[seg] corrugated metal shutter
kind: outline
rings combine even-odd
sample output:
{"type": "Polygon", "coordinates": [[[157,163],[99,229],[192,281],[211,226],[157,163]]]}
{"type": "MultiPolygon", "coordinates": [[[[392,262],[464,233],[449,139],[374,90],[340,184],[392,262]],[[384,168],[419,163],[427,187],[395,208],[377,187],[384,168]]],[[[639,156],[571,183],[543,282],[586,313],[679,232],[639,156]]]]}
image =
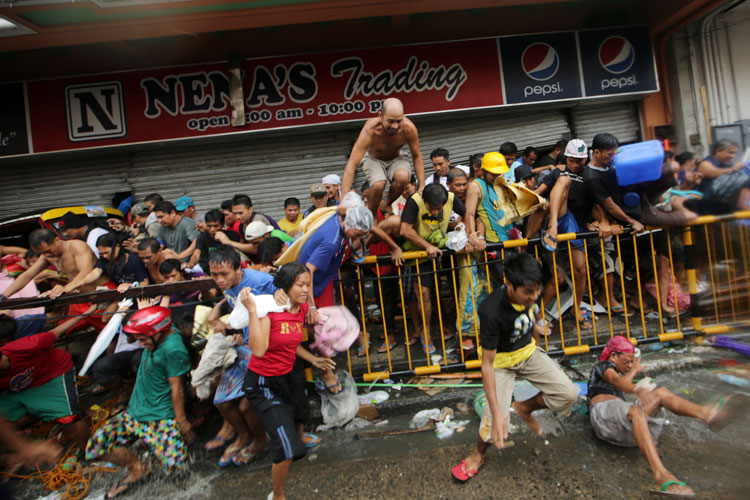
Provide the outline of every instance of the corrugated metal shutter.
{"type": "MultiPolygon", "coordinates": [[[[8,215],[35,208],[73,203],[110,204],[114,192],[132,190],[139,199],[155,191],[171,201],[186,193],[193,198],[200,213],[220,206],[221,202],[237,193],[249,194],[257,210],[277,218],[283,217],[283,199],[292,196],[299,198],[304,210],[310,205],[309,186],[329,173],[342,174],[350,149],[360,130],[361,122],[344,128],[340,126],[326,130],[292,131],[287,136],[247,135],[228,143],[216,143],[169,145],[154,151],[114,152],[103,160],[86,162],[45,159],[32,169],[13,169],[14,202],[3,194],[0,206],[8,215]]],[[[453,164],[466,163],[470,154],[496,150],[503,141],[513,141],[520,147],[552,144],[570,131],[562,111],[505,112],[485,111],[416,117],[427,174],[433,173],[429,153],[438,146],[450,150],[453,164]]],[[[354,184],[357,189],[366,178],[359,169],[354,184]]]]}
{"type": "Polygon", "coordinates": [[[468,164],[469,155],[497,151],[501,143],[508,141],[515,143],[520,152],[527,146],[541,146],[553,144],[571,131],[561,110],[547,111],[504,113],[496,112],[492,114],[482,113],[478,116],[464,118],[447,116],[438,118],[414,119],[419,131],[422,153],[424,157],[426,172],[430,175],[434,170],[429,159],[430,152],[439,147],[449,149],[452,165],[468,164]]]}
{"type": "Polygon", "coordinates": [[[117,192],[130,191],[127,181],[128,158],[122,155],[104,160],[99,159],[77,160],[66,162],[50,156],[39,159],[2,162],[2,188],[0,188],[0,214],[4,217],[39,209],[45,209],[70,205],[90,205],[111,206],[113,195],[117,192]]]}
{"type": "Polygon", "coordinates": [[[357,132],[352,131],[305,134],[294,133],[286,137],[267,139],[245,136],[241,142],[207,146],[194,146],[135,154],[131,159],[133,165],[129,173],[130,184],[139,198],[156,191],[166,199],[173,200],[185,193],[192,197],[199,212],[219,207],[221,202],[238,193],[244,193],[251,197],[256,210],[280,219],[283,215],[283,201],[288,197],[298,197],[303,210],[310,206],[309,187],[328,173],[341,173],[346,163],[350,145],[357,132]]]}
{"type": "Polygon", "coordinates": [[[624,103],[613,103],[590,105],[584,105],[573,108],[572,113],[572,121],[575,137],[583,140],[590,146],[594,136],[598,133],[607,132],[615,135],[622,144],[639,141],[641,137],[640,130],[640,125],[637,108],[635,102],[626,102],[624,103]]]}

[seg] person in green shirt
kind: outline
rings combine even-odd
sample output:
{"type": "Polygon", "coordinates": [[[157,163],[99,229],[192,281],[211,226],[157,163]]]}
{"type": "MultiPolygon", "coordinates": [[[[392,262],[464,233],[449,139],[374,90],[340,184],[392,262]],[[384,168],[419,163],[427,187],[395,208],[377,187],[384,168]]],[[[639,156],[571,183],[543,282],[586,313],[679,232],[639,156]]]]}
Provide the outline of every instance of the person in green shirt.
{"type": "Polygon", "coordinates": [[[113,498],[121,495],[147,477],[151,472],[148,464],[138,459],[127,447],[133,440],[142,439],[161,463],[167,474],[184,466],[187,456],[187,443],[193,440],[193,432],[185,414],[182,376],[190,370],[189,356],[178,331],[173,328],[169,308],[151,305],[136,312],[123,328],[125,332],[134,336],[144,349],[134,388],[126,411],[113,417],[90,438],[86,451],[86,460],[98,459],[129,468],[130,473],[108,492],[107,498],[113,498]]]}

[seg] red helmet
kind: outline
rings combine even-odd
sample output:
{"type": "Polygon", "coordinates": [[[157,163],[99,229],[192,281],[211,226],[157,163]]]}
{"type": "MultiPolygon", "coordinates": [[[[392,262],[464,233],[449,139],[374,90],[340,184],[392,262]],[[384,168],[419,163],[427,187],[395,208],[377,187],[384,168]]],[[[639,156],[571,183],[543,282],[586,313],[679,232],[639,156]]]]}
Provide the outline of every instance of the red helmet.
{"type": "Polygon", "coordinates": [[[123,328],[123,331],[130,334],[134,334],[152,336],[158,333],[169,329],[172,324],[170,308],[158,306],[149,306],[134,313],[123,328]]]}

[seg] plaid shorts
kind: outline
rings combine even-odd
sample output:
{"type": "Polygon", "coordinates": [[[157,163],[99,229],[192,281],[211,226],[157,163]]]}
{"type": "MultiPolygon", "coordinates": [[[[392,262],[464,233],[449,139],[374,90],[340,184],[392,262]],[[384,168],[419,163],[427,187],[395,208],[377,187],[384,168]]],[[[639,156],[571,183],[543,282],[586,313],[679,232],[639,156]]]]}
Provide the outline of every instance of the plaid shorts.
{"type": "Polygon", "coordinates": [[[175,419],[171,419],[143,422],[136,420],[125,411],[113,417],[90,438],[86,450],[86,460],[92,460],[109,453],[117,448],[126,446],[138,439],[142,439],[162,464],[164,471],[168,474],[184,465],[187,457],[187,448],[182,438],[181,430],[175,419]]]}

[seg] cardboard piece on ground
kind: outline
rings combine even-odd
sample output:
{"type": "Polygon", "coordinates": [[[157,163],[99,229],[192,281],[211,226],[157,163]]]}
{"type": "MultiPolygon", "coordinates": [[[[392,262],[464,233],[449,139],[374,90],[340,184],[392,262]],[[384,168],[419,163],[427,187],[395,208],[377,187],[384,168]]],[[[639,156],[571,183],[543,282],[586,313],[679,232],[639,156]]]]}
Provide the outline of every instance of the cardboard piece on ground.
{"type": "MultiPolygon", "coordinates": [[[[449,387],[432,387],[425,391],[427,395],[432,397],[448,388],[449,387]]],[[[442,385],[449,386],[458,384],[463,383],[463,381],[449,380],[445,380],[443,381],[433,381],[433,385],[442,385]]]]}
{"type": "Polygon", "coordinates": [[[379,417],[379,413],[375,405],[369,404],[361,404],[355,416],[368,421],[372,421],[379,417]]]}

